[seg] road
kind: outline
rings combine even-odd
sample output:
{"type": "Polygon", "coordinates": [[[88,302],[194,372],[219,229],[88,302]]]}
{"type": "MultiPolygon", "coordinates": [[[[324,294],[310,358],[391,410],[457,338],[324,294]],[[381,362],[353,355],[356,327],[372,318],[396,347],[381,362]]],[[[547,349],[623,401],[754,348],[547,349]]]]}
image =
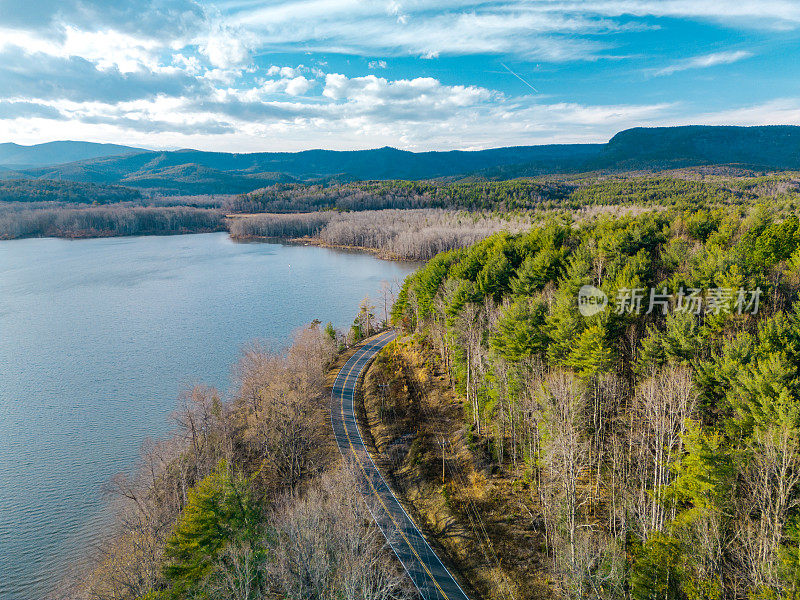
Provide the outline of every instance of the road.
{"type": "Polygon", "coordinates": [[[469,600],[467,596],[430,546],[384,480],[365,447],[356,419],[354,398],[359,377],[376,354],[388,343],[396,337],[396,333],[390,331],[370,339],[354,354],[340,370],[333,385],[331,404],[331,419],[338,446],[343,456],[354,464],[359,481],[360,490],[374,519],[423,598],[427,600],[469,600]]]}

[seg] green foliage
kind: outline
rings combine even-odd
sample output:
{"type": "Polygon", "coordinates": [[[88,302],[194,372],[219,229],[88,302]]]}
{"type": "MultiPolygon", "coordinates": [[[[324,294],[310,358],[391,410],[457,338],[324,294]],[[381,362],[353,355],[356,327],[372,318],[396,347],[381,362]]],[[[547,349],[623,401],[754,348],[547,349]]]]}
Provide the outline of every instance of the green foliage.
{"type": "Polygon", "coordinates": [[[324,332],[325,334],[330,340],[335,341],[337,340],[337,336],[336,331],[331,322],[329,322],[325,325],[324,332]]]}
{"type": "Polygon", "coordinates": [[[509,283],[515,269],[517,261],[513,240],[501,234],[495,243],[481,259],[482,268],[477,274],[475,278],[477,289],[483,296],[490,296],[498,301],[509,292],[509,283]]]}
{"type": "Polygon", "coordinates": [[[688,234],[693,238],[701,242],[706,242],[710,235],[718,230],[722,222],[724,213],[718,209],[712,211],[704,209],[693,211],[686,211],[685,224],[688,234]]]}
{"type": "Polygon", "coordinates": [[[601,324],[595,323],[584,330],[574,342],[574,346],[564,362],[566,366],[570,367],[580,374],[586,377],[593,376],[606,371],[611,367],[614,359],[614,353],[607,340],[605,331],[601,324]]]}
{"type": "Polygon", "coordinates": [[[707,183],[662,177],[648,178],[612,179],[598,182],[576,191],[571,198],[576,205],[597,204],[648,204],[671,205],[678,204],[692,206],[703,205],[716,202],[726,204],[736,202],[739,196],[723,187],[707,183]]]}
{"type": "Polygon", "coordinates": [[[515,295],[526,296],[532,296],[542,289],[547,282],[557,279],[561,272],[566,250],[561,248],[557,249],[551,246],[545,248],[538,252],[530,254],[525,258],[520,267],[516,272],[516,276],[510,282],[511,289],[515,295]]]}
{"type": "Polygon", "coordinates": [[[513,303],[503,310],[497,325],[497,329],[490,339],[490,346],[505,359],[511,361],[518,361],[524,357],[536,354],[541,355],[547,347],[547,339],[545,326],[546,306],[541,302],[522,300],[513,303]]]}
{"type": "MultiPolygon", "coordinates": [[[[431,313],[432,304],[441,284],[447,275],[450,265],[457,259],[458,253],[450,252],[438,255],[428,262],[425,268],[419,271],[410,278],[411,283],[408,289],[413,290],[414,297],[420,318],[425,318],[431,313]]],[[[406,291],[406,302],[409,302],[408,291],[406,291]]]]}
{"type": "Polygon", "coordinates": [[[637,553],[633,566],[630,584],[630,595],[633,600],[680,600],[684,597],[681,591],[681,575],[682,553],[679,541],[667,535],[656,533],[645,542],[637,553]]]}
{"type": "Polygon", "coordinates": [[[10,180],[0,180],[0,202],[52,202],[76,204],[103,204],[138,201],[142,199],[142,193],[137,189],[115,185],[105,185],[67,181],[40,179],[14,179],[10,180]]]}
{"type": "Polygon", "coordinates": [[[569,195],[573,187],[562,183],[529,179],[518,179],[507,181],[487,181],[444,183],[428,181],[411,181],[397,179],[385,181],[365,181],[345,183],[334,182],[330,185],[289,183],[278,183],[240,196],[226,205],[227,209],[234,212],[288,212],[327,209],[350,210],[408,209],[419,208],[462,208],[470,210],[493,210],[512,211],[522,209],[535,209],[549,203],[562,203],[569,195]]]}
{"type": "Polygon", "coordinates": [[[647,334],[642,340],[637,363],[638,369],[642,373],[669,362],[680,363],[688,363],[694,358],[701,343],[697,319],[691,314],[684,312],[670,313],[666,316],[664,330],[650,324],[647,328],[647,334]]]}
{"type": "Polygon", "coordinates": [[[186,505],[172,535],[168,538],[165,549],[166,562],[163,571],[168,587],[166,594],[171,599],[178,599],[203,597],[204,584],[212,573],[220,553],[229,543],[256,543],[259,531],[260,511],[249,490],[249,482],[231,472],[224,460],[212,474],[200,481],[189,493],[186,505]]]}
{"type": "Polygon", "coordinates": [[[683,437],[685,455],[672,467],[676,477],[666,490],[666,498],[688,508],[680,516],[677,525],[686,524],[709,511],[719,510],[724,504],[733,483],[734,469],[731,456],[724,447],[724,439],[721,434],[705,432],[699,423],[691,421],[687,425],[687,430],[683,437]]]}

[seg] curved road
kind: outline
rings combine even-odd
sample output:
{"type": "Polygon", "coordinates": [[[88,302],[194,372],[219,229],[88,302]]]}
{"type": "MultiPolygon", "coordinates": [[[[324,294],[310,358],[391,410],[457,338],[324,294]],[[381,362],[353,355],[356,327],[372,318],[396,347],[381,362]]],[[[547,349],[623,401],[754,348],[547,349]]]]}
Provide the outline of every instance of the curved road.
{"type": "Polygon", "coordinates": [[[373,517],[423,598],[427,600],[468,600],[467,596],[435,553],[385,482],[365,447],[355,416],[354,397],[359,377],[376,354],[397,335],[391,331],[372,338],[351,357],[339,372],[333,386],[331,402],[331,420],[338,446],[345,459],[353,463],[356,469],[361,492],[373,517]]]}

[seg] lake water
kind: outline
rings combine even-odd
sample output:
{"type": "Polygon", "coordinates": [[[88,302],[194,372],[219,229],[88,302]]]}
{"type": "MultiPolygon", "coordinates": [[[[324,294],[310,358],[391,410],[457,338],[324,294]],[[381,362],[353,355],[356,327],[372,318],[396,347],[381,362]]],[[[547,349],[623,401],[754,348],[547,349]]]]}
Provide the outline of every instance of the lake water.
{"type": "Polygon", "coordinates": [[[102,485],[116,473],[130,468],[145,437],[162,435],[169,430],[168,417],[182,388],[201,381],[228,391],[230,367],[244,344],[255,338],[281,347],[295,329],[317,318],[343,328],[350,324],[364,295],[379,299],[382,281],[401,280],[415,265],[382,261],[368,255],[311,247],[258,243],[233,243],[225,233],[199,235],[81,240],[33,239],[0,242],[0,599],[5,600],[43,600],[73,558],[85,554],[109,513],[101,498],[102,485]]]}

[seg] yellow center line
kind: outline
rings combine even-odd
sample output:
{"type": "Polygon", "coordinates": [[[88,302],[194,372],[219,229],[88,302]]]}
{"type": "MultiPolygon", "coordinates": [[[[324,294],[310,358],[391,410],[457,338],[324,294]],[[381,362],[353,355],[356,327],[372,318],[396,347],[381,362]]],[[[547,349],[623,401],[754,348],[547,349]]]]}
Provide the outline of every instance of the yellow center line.
{"type": "MultiPolygon", "coordinates": [[[[349,445],[353,454],[361,469],[364,476],[378,500],[404,540],[417,558],[435,585],[446,600],[449,600],[448,596],[441,587],[425,563],[407,537],[384,502],[367,473],[363,464],[355,449],[348,429],[345,421],[344,406],[344,388],[340,393],[342,422],[349,445]]],[[[358,362],[359,358],[353,364],[345,375],[344,381],[346,382],[351,375],[358,362]]],[[[356,387],[354,384],[353,391],[353,405],[355,402],[355,395],[356,387]]],[[[388,334],[384,334],[375,341],[380,341],[388,334]]],[[[355,419],[355,406],[353,406],[353,414],[355,419]]],[[[364,351],[362,358],[366,353],[364,351]]]]}

